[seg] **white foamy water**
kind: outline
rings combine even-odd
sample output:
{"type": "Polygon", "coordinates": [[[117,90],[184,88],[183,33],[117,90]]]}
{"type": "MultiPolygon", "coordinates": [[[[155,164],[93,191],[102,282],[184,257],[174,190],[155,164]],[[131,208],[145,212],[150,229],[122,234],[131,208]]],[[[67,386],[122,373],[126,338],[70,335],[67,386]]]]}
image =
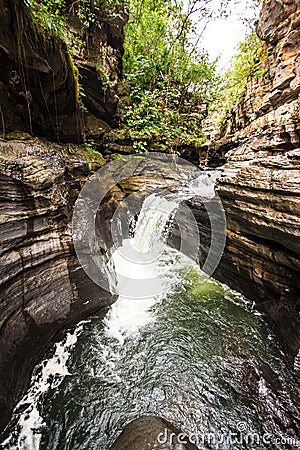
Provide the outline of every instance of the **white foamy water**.
{"type": "Polygon", "coordinates": [[[126,337],[137,335],[140,328],[145,326],[155,319],[151,308],[168,292],[181,281],[181,274],[195,265],[194,261],[166,244],[169,227],[181,202],[190,199],[195,196],[199,196],[203,199],[212,199],[215,195],[214,186],[219,172],[203,173],[196,179],[191,180],[188,185],[173,188],[172,192],[153,193],[145,199],[135,228],[134,238],[123,240],[122,245],[113,253],[112,258],[117,276],[118,284],[119,298],[105,318],[106,335],[116,339],[123,344],[126,337]]]}
{"type": "Polygon", "coordinates": [[[146,198],[143,204],[138,220],[134,238],[132,242],[134,249],[141,253],[148,253],[157,249],[160,245],[164,243],[164,236],[166,232],[166,226],[172,213],[176,210],[180,202],[179,199],[168,199],[157,194],[152,194],[146,198]]]}
{"type": "MultiPolygon", "coordinates": [[[[155,318],[152,307],[166,295],[175,286],[181,282],[182,276],[188,269],[195,266],[194,261],[166,244],[169,228],[180,205],[184,201],[197,196],[204,200],[212,199],[215,195],[215,182],[221,172],[215,171],[203,172],[197,177],[179,186],[174,186],[170,189],[150,194],[144,201],[136,225],[131,227],[134,231],[134,238],[122,239],[122,243],[113,253],[109,261],[109,266],[115,268],[119,298],[112,306],[104,320],[105,333],[108,338],[115,339],[120,345],[124,344],[125,339],[138,335],[140,329],[151,323],[155,318]]],[[[120,221],[116,223],[116,228],[122,238],[122,227],[120,221]]],[[[191,239],[191,235],[186,238],[191,239]]]]}
{"type": "Polygon", "coordinates": [[[150,310],[152,306],[156,303],[157,299],[153,298],[140,300],[133,300],[120,297],[114,305],[112,305],[111,309],[104,321],[105,327],[105,333],[108,337],[117,339],[121,345],[123,345],[125,338],[137,335],[140,329],[150,323],[154,318],[150,310]]]}
{"type": "Polygon", "coordinates": [[[73,333],[68,333],[64,340],[55,344],[55,350],[52,357],[43,361],[35,368],[30,387],[27,393],[17,405],[14,411],[12,420],[17,419],[17,423],[15,429],[6,440],[1,443],[1,449],[18,450],[39,450],[44,425],[45,425],[39,411],[38,406],[39,400],[44,393],[59,386],[65,376],[71,375],[67,367],[67,362],[69,358],[71,350],[77,342],[77,338],[84,327],[81,322],[73,333]]]}
{"type": "MultiPolygon", "coordinates": [[[[203,173],[197,178],[192,180],[186,185],[175,187],[170,191],[150,194],[144,201],[135,229],[134,237],[130,239],[124,239],[121,246],[115,250],[111,258],[113,262],[117,276],[119,296],[130,299],[142,299],[156,297],[165,292],[171,287],[174,281],[170,272],[180,270],[181,265],[186,266],[187,259],[178,253],[174,253],[166,244],[169,227],[173,220],[177,210],[182,202],[196,196],[206,200],[215,197],[214,187],[218,172],[203,173]]],[[[183,239],[190,240],[194,236],[182,236],[183,239]]],[[[187,216],[187,223],[190,218],[187,216]]]]}
{"type": "Polygon", "coordinates": [[[108,337],[117,339],[122,346],[127,337],[131,338],[138,335],[140,328],[144,327],[155,320],[155,316],[152,310],[153,306],[172,290],[177,284],[181,282],[182,274],[192,267],[198,267],[195,262],[173,248],[167,246],[159,258],[144,266],[142,270],[139,266],[139,262],[129,262],[118,253],[113,256],[116,269],[119,273],[118,280],[121,284],[120,288],[123,295],[120,295],[117,301],[112,305],[110,310],[104,320],[105,328],[105,332],[108,337]],[[120,273],[125,274],[135,278],[129,278],[123,277],[120,273]],[[138,268],[138,273],[132,274],[136,265],[138,268]],[[172,271],[165,270],[172,265],[172,271]],[[138,278],[144,273],[145,278],[138,278]],[[154,293],[154,295],[146,295],[150,292],[154,293]],[[138,298],[133,298],[134,292],[138,298]]]}
{"type": "Polygon", "coordinates": [[[199,196],[202,198],[211,199],[215,197],[215,184],[218,178],[221,174],[221,172],[216,170],[217,171],[203,172],[199,177],[194,179],[189,182],[188,186],[188,190],[195,195],[199,196]]]}

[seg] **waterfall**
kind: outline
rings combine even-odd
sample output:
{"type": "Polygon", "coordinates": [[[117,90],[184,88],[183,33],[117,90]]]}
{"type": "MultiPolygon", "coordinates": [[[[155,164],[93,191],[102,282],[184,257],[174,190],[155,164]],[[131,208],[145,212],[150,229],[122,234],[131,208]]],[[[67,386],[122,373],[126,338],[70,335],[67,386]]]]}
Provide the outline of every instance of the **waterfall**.
{"type": "Polygon", "coordinates": [[[153,251],[153,249],[164,243],[168,230],[168,226],[172,221],[175,212],[182,201],[190,199],[198,195],[203,199],[212,199],[215,195],[214,185],[219,173],[218,171],[211,172],[203,173],[198,177],[192,180],[185,186],[179,186],[171,192],[163,192],[159,194],[152,194],[145,199],[138,220],[134,238],[132,244],[136,250],[143,253],[153,251]]]}
{"type": "Polygon", "coordinates": [[[119,293],[119,297],[117,301],[112,307],[105,320],[106,330],[108,336],[118,339],[121,344],[127,336],[132,336],[138,333],[139,329],[149,323],[154,319],[151,307],[169,291],[180,282],[182,273],[195,265],[194,261],[166,244],[169,229],[175,216],[177,210],[183,201],[199,196],[204,200],[212,199],[215,195],[214,187],[218,172],[204,172],[197,178],[184,185],[173,187],[171,191],[163,191],[149,195],[144,201],[137,222],[133,238],[124,239],[121,245],[113,253],[112,260],[116,270],[119,293]]]}
{"type": "MultiPolygon", "coordinates": [[[[189,435],[198,438],[197,445],[223,443],[225,448],[260,448],[266,442],[273,448],[300,448],[297,438],[299,410],[297,402],[300,394],[294,375],[287,366],[271,332],[266,327],[260,314],[253,313],[249,304],[243,296],[212,280],[207,281],[206,271],[202,273],[184,246],[180,251],[168,246],[168,234],[172,225],[173,238],[179,228],[181,236],[193,232],[192,227],[180,228],[178,224],[186,211],[181,203],[197,195],[201,196],[205,204],[212,228],[218,216],[208,200],[214,197],[214,176],[204,175],[188,183],[149,195],[144,201],[138,218],[131,211],[128,223],[135,221],[129,239],[125,223],[116,216],[116,223],[126,239],[115,241],[115,251],[110,259],[110,267],[115,267],[118,279],[119,298],[104,319],[96,315],[79,325],[53,348],[50,356],[35,368],[30,388],[16,408],[8,428],[9,436],[0,445],[5,450],[40,450],[44,448],[80,449],[85,448],[108,449],[124,424],[143,415],[157,415],[182,428],[189,435]],[[193,270],[183,279],[187,269],[193,266],[193,270]],[[242,441],[230,438],[234,435],[243,437],[242,441]],[[175,232],[172,221],[178,223],[175,232]],[[216,437],[216,441],[210,440],[210,436],[216,437]]],[[[299,372],[300,358],[299,353],[294,362],[294,370],[299,372]]]]}
{"type": "MultiPolygon", "coordinates": [[[[119,293],[119,298],[113,305],[103,321],[106,340],[99,345],[99,357],[102,361],[101,371],[113,382],[120,382],[115,366],[122,357],[124,340],[140,335],[140,329],[152,323],[155,319],[155,314],[152,307],[159,301],[163,299],[167,292],[182,281],[181,273],[191,267],[195,267],[194,261],[166,244],[169,229],[181,202],[200,195],[202,199],[209,199],[214,197],[214,183],[217,176],[204,173],[199,178],[191,180],[188,184],[172,187],[172,191],[163,191],[149,195],[144,201],[135,228],[134,236],[128,239],[124,239],[121,245],[113,253],[107,264],[107,273],[113,272],[113,266],[116,271],[119,293]]],[[[45,424],[39,410],[38,405],[43,395],[50,390],[57,388],[66,376],[71,376],[67,367],[67,361],[71,350],[75,344],[83,328],[84,320],[76,328],[73,334],[69,332],[64,341],[56,344],[53,356],[41,363],[35,370],[30,389],[16,407],[15,414],[18,418],[17,427],[18,432],[12,433],[2,444],[3,448],[11,449],[36,450],[40,448],[41,440],[45,424]]]]}

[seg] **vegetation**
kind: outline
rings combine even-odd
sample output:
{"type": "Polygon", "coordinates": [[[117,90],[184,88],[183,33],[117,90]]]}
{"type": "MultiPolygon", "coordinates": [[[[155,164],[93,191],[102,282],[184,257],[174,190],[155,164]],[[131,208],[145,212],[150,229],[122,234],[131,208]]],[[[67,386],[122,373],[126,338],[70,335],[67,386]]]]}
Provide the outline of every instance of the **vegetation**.
{"type": "Polygon", "coordinates": [[[26,5],[28,6],[31,12],[33,18],[37,24],[45,28],[54,34],[64,38],[66,37],[65,19],[62,13],[62,10],[65,5],[65,0],[44,0],[40,1],[36,0],[24,0],[26,5]]]}
{"type": "MultiPolygon", "coordinates": [[[[202,143],[204,138],[201,128],[202,121],[206,114],[208,103],[214,99],[216,88],[215,64],[209,62],[207,53],[200,53],[192,42],[193,24],[191,18],[191,10],[184,12],[182,4],[169,0],[130,0],[130,19],[126,28],[126,34],[124,64],[124,79],[122,92],[121,107],[124,130],[124,135],[130,138],[136,151],[145,150],[152,146],[175,151],[183,145],[198,145],[202,143]]],[[[207,13],[207,9],[203,9],[203,13],[207,13]]],[[[194,6],[199,2],[194,1],[194,6]]]]}
{"type": "MultiPolygon", "coordinates": [[[[180,152],[181,147],[188,145],[196,146],[201,145],[206,138],[203,133],[203,121],[209,113],[214,126],[226,117],[226,112],[234,107],[242,96],[249,75],[260,76],[264,73],[258,63],[262,61],[265,55],[260,41],[253,31],[239,46],[231,67],[222,77],[216,73],[216,62],[210,62],[207,53],[198,49],[201,36],[193,20],[193,14],[197,11],[197,16],[209,20],[212,16],[209,0],[125,0],[126,6],[129,10],[129,20],[125,30],[124,78],[119,90],[121,119],[119,136],[130,141],[136,151],[144,151],[153,148],[175,152],[180,152]]],[[[37,23],[64,39],[75,54],[80,52],[84,43],[76,41],[69,33],[65,21],[65,12],[71,8],[88,32],[95,21],[100,9],[111,14],[117,13],[120,7],[124,8],[124,0],[79,0],[72,2],[65,0],[25,0],[37,23]]],[[[99,73],[103,78],[103,89],[109,89],[109,76],[99,62],[99,73]]],[[[222,0],[221,5],[222,13],[227,15],[229,1],[222,0]]],[[[79,94],[84,94],[79,83],[79,94]]]]}
{"type": "MultiPolygon", "coordinates": [[[[201,35],[196,29],[193,19],[194,11],[208,22],[212,17],[209,1],[190,0],[185,3],[185,11],[182,3],[172,0],[129,0],[130,12],[130,19],[126,29],[124,65],[124,80],[121,92],[121,104],[123,135],[131,140],[135,149],[139,151],[154,148],[166,149],[180,152],[181,147],[186,145],[199,146],[207,139],[203,133],[203,121],[209,112],[211,124],[216,128],[226,115],[240,100],[244,91],[249,75],[260,76],[264,71],[258,66],[265,56],[261,42],[254,31],[244,41],[240,43],[230,69],[221,76],[216,73],[216,62],[210,62],[207,53],[199,51],[198,45],[201,35]]],[[[222,1],[220,14],[227,16],[229,12],[229,1],[222,1]]],[[[261,0],[254,0],[249,7],[257,7],[261,0]]]]}
{"type": "MultiPolygon", "coordinates": [[[[89,49],[89,40],[92,35],[94,30],[93,25],[97,25],[97,17],[102,17],[106,14],[110,17],[117,13],[121,6],[121,1],[115,0],[24,0],[25,3],[30,13],[33,23],[38,27],[39,31],[43,30],[47,31],[41,35],[59,37],[67,46],[69,55],[77,85],[78,98],[80,102],[82,110],[85,110],[84,101],[85,94],[78,69],[73,61],[78,57],[85,57],[85,51],[89,49]],[[68,17],[76,18],[80,19],[74,23],[78,25],[78,30],[71,28],[68,23],[68,17]]],[[[104,96],[111,85],[110,75],[104,68],[101,55],[99,55],[99,59],[96,64],[98,74],[102,81],[103,92],[104,96]]]]}
{"type": "Polygon", "coordinates": [[[225,100],[224,106],[228,109],[235,105],[240,98],[243,92],[250,74],[256,77],[260,76],[262,73],[259,64],[261,62],[263,55],[263,48],[262,43],[254,31],[243,41],[239,43],[236,54],[233,59],[231,68],[225,73],[224,80],[224,84],[222,88],[223,95],[222,96],[225,100]]]}

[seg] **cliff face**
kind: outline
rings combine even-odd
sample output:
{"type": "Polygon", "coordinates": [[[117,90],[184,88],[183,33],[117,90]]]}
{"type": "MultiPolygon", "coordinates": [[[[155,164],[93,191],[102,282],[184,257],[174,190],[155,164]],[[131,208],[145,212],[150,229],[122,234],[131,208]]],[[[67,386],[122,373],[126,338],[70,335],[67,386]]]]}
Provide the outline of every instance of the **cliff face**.
{"type": "Polygon", "coordinates": [[[0,428],[7,421],[15,404],[27,385],[32,368],[39,359],[41,353],[59,330],[75,323],[92,312],[104,310],[113,300],[111,295],[97,286],[85,275],[76,258],[71,240],[71,221],[73,205],[90,169],[98,169],[103,163],[102,159],[91,157],[87,159],[86,153],[76,147],[51,145],[36,140],[27,142],[9,141],[0,143],[0,163],[1,205],[0,228],[1,235],[0,258],[1,287],[0,304],[0,401],[1,413],[0,428]]]}
{"type": "Polygon", "coordinates": [[[225,156],[227,162],[224,166],[226,177],[220,180],[218,191],[225,209],[227,220],[227,246],[217,276],[238,290],[245,292],[269,318],[279,334],[284,345],[291,355],[295,356],[299,350],[300,338],[299,306],[300,302],[300,136],[300,69],[300,26],[299,1],[283,0],[265,0],[257,28],[258,35],[265,43],[269,54],[263,64],[261,77],[249,80],[243,100],[228,121],[226,131],[220,140],[214,143],[216,153],[225,156]]]}
{"type": "Polygon", "coordinates": [[[116,82],[121,74],[121,64],[123,48],[123,26],[126,21],[126,15],[117,12],[111,17],[103,9],[93,12],[94,22],[87,28],[76,14],[77,2],[67,2],[65,13],[70,34],[82,49],[80,55],[70,57],[71,43],[67,44],[37,21],[22,0],[0,0],[0,56],[1,62],[0,85],[0,133],[2,137],[12,131],[24,131],[33,135],[45,136],[52,140],[66,142],[79,142],[87,136],[99,137],[108,126],[114,126],[118,120],[116,88],[116,82]],[[99,64],[104,71],[100,72],[99,64]]]}
{"type": "Polygon", "coordinates": [[[267,55],[261,66],[261,75],[257,77],[250,77],[244,96],[238,107],[232,113],[228,119],[225,135],[217,145],[224,144],[227,149],[233,150],[225,156],[227,160],[247,160],[273,155],[277,152],[299,148],[299,137],[300,131],[299,118],[300,104],[299,100],[300,88],[300,59],[299,50],[300,32],[299,1],[284,1],[266,0],[263,6],[257,28],[257,34],[264,43],[267,51],[267,55]]]}
{"type": "MultiPolygon", "coordinates": [[[[90,2],[90,6],[87,10],[86,17],[82,17],[81,5],[78,0],[67,0],[63,12],[66,19],[67,27],[73,41],[82,43],[73,56],[74,62],[78,70],[79,85],[82,90],[82,102],[86,110],[94,117],[102,120],[110,126],[115,127],[119,124],[117,85],[122,76],[122,64],[124,33],[124,26],[128,18],[127,14],[119,8],[112,5],[108,8],[103,3],[97,6],[96,2],[90,2]]],[[[87,130],[97,138],[97,130],[92,120],[86,120],[87,130]]]]}

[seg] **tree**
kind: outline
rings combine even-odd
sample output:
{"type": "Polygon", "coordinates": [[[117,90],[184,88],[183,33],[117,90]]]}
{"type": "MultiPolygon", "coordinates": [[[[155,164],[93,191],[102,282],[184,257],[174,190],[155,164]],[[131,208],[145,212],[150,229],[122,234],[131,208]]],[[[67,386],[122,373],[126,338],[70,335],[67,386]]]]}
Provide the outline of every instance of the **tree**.
{"type": "Polygon", "coordinates": [[[215,64],[209,62],[208,54],[199,51],[192,40],[191,35],[194,31],[191,15],[201,8],[208,15],[207,2],[194,1],[189,3],[187,8],[180,2],[169,0],[129,0],[130,19],[125,31],[124,82],[123,98],[121,104],[125,129],[128,136],[132,139],[134,147],[138,150],[146,149],[154,145],[164,148],[169,148],[174,151],[183,145],[197,145],[201,143],[204,137],[201,128],[202,121],[205,116],[207,103],[211,101],[214,96],[216,83],[215,64]]]}

